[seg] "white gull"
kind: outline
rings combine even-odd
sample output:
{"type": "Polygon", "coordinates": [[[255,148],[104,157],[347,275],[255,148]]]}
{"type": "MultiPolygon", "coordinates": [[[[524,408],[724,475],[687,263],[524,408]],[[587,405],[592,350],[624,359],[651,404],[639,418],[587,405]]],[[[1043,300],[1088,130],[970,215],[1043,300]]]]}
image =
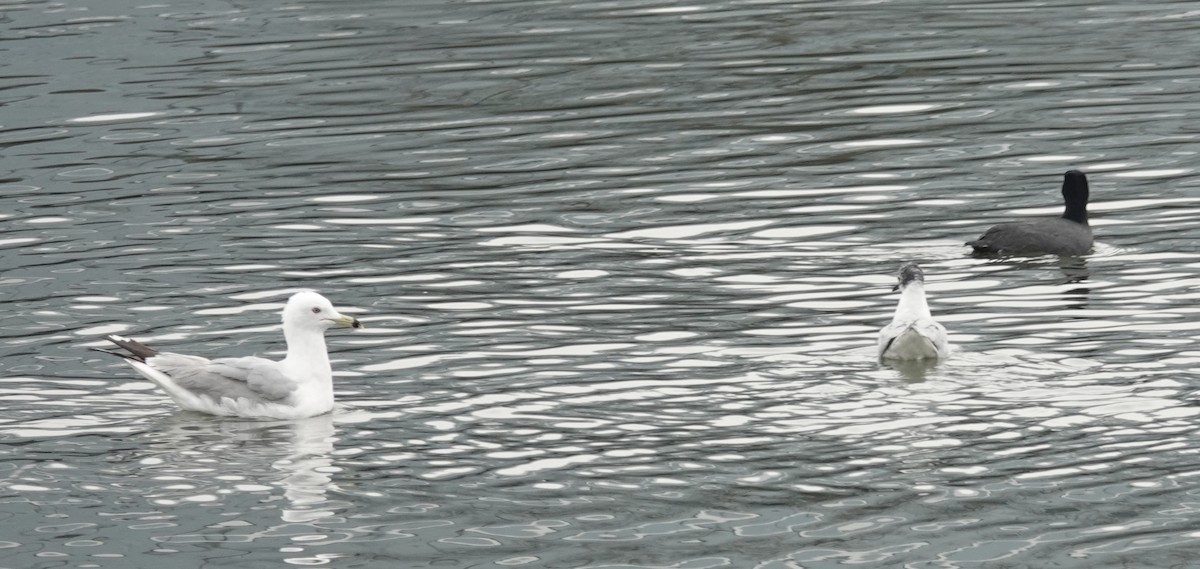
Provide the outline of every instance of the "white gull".
{"type": "Polygon", "coordinates": [[[898,275],[898,283],[895,288],[902,292],[892,322],[881,330],[878,339],[878,354],[880,359],[907,360],[945,358],[950,350],[945,328],[933,319],[925,297],[923,272],[916,263],[907,263],[900,268],[898,275]]]}
{"type": "Polygon", "coordinates": [[[315,292],[306,291],[293,294],[282,311],[283,331],[287,346],[287,356],[278,362],[258,357],[219,358],[214,359],[155,350],[134,340],[114,335],[105,337],[125,352],[98,350],[121,357],[139,373],[162,389],[183,409],[216,415],[258,418],[293,419],[308,417],[330,412],[334,405],[332,370],[324,338],[324,331],[334,326],[363,328],[356,318],[340,314],[326,298],[315,292]]]}

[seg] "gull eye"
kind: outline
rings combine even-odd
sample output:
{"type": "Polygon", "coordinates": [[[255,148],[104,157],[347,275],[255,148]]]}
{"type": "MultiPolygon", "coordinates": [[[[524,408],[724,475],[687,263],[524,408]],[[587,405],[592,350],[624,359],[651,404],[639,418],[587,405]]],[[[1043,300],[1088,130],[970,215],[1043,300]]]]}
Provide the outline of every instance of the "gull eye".
{"type": "Polygon", "coordinates": [[[320,313],[321,311],[322,310],[318,307],[314,307],[311,309],[314,314],[320,313]]]}

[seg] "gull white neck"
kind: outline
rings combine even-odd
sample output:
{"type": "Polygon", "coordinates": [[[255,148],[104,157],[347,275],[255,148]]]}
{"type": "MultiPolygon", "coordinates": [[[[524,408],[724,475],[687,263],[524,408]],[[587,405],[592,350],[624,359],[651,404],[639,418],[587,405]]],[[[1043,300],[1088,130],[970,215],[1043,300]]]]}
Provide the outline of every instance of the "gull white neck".
{"type": "Polygon", "coordinates": [[[287,345],[287,356],[282,363],[295,367],[300,371],[311,373],[320,377],[330,378],[332,374],[331,366],[327,352],[323,331],[315,329],[294,329],[284,325],[284,333],[287,345]]]}
{"type": "Polygon", "coordinates": [[[896,320],[904,321],[926,319],[932,318],[925,294],[923,283],[914,281],[906,285],[901,292],[901,297],[898,303],[895,315],[896,320]]]}

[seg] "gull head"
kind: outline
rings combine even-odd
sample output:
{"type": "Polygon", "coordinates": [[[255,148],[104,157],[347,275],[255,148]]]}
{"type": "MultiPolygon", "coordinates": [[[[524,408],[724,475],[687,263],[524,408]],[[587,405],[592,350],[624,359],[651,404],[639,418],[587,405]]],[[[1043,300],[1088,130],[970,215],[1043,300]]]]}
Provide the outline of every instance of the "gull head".
{"type": "Polygon", "coordinates": [[[898,284],[894,286],[893,291],[899,290],[903,289],[913,282],[924,283],[924,276],[923,272],[917,263],[913,262],[908,262],[900,267],[897,277],[898,279],[898,284]]]}
{"type": "Polygon", "coordinates": [[[322,332],[332,327],[340,327],[363,328],[362,323],[355,318],[341,314],[335,309],[330,301],[318,293],[310,291],[303,291],[293,295],[288,301],[283,311],[282,317],[285,328],[300,328],[317,330],[322,332]]]}

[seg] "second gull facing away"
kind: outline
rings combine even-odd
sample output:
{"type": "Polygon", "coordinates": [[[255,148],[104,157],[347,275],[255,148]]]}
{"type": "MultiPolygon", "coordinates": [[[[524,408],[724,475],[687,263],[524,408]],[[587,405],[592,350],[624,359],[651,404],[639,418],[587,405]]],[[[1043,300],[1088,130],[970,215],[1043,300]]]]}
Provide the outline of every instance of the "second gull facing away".
{"type": "Polygon", "coordinates": [[[901,267],[898,274],[898,283],[893,290],[901,290],[901,295],[892,322],[881,330],[878,339],[878,354],[880,359],[909,360],[944,358],[949,354],[950,349],[945,328],[940,324],[933,320],[925,297],[923,272],[917,264],[909,262],[901,267]]]}
{"type": "Polygon", "coordinates": [[[973,248],[973,253],[989,255],[1020,256],[1055,255],[1074,256],[1085,255],[1091,251],[1093,243],[1092,231],[1088,223],[1087,208],[1089,189],[1086,176],[1078,170],[1071,170],[1065,173],[1062,190],[1065,206],[1063,215],[1056,218],[1044,218],[998,224],[990,228],[977,239],[966,243],[973,248]]]}
{"type": "Polygon", "coordinates": [[[283,331],[287,346],[287,356],[279,362],[259,357],[216,358],[211,360],[202,357],[159,351],[131,339],[113,335],[105,337],[126,352],[100,351],[120,356],[140,374],[161,388],[183,409],[218,415],[256,418],[297,419],[331,412],[334,405],[332,370],[324,338],[324,331],[334,326],[363,328],[356,318],[340,314],[326,298],[315,292],[306,291],[293,294],[282,311],[283,331]]]}

